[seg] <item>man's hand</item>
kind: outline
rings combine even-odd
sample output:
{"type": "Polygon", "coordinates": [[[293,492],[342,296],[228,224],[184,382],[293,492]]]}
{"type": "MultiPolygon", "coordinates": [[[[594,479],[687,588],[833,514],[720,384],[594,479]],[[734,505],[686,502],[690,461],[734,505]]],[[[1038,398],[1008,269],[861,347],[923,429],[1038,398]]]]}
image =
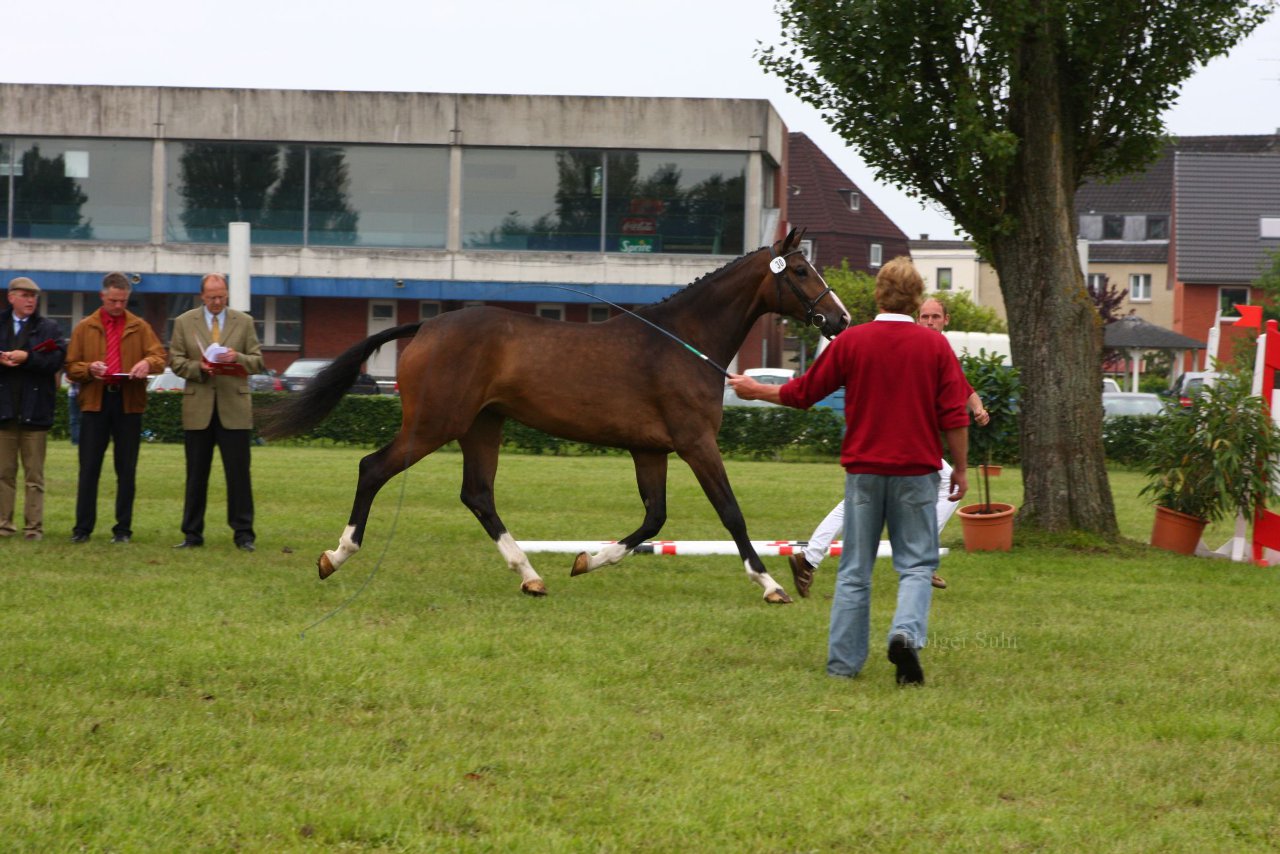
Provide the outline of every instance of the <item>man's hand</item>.
{"type": "Polygon", "coordinates": [[[150,364],[144,359],[136,363],[129,371],[129,377],[133,379],[146,379],[150,372],[150,364]]]}
{"type": "Polygon", "coordinates": [[[780,392],[781,386],[764,384],[744,375],[731,374],[728,383],[737,395],[744,400],[762,400],[781,405],[780,392]]]}
{"type": "Polygon", "coordinates": [[[947,500],[954,502],[958,502],[967,492],[968,487],[967,482],[967,473],[965,469],[953,469],[950,482],[950,493],[947,500]]]}

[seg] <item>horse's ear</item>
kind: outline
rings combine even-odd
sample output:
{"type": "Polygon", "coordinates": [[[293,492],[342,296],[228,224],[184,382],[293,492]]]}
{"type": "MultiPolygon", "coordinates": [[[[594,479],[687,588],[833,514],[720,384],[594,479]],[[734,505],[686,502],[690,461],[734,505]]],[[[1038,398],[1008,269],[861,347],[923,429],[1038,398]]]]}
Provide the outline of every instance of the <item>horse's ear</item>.
{"type": "Polygon", "coordinates": [[[782,252],[785,253],[791,250],[796,244],[797,228],[793,227],[782,240],[782,252]]]}

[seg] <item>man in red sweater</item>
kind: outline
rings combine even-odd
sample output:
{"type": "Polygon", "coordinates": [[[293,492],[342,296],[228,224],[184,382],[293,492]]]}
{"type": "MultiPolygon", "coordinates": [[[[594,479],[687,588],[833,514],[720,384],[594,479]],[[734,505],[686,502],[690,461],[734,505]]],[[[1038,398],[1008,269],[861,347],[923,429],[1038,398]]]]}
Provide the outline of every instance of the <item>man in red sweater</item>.
{"type": "Polygon", "coordinates": [[[850,678],[861,672],[869,647],[871,577],[881,532],[887,523],[899,583],[897,607],[889,633],[888,658],[895,666],[897,684],[923,684],[924,678],[917,651],[926,643],[932,576],[940,561],[935,508],[944,437],[953,468],[950,499],[957,501],[967,492],[967,383],[946,338],[915,323],[913,316],[920,306],[924,283],[908,258],[900,256],[882,267],[874,291],[879,313],[873,322],[849,328],[838,336],[806,373],[782,386],[764,385],[744,376],[733,376],[729,382],[742,399],[761,399],[797,408],[808,408],[842,386],[846,389],[846,430],[840,460],[847,473],[845,532],[831,612],[827,673],[850,678]]]}

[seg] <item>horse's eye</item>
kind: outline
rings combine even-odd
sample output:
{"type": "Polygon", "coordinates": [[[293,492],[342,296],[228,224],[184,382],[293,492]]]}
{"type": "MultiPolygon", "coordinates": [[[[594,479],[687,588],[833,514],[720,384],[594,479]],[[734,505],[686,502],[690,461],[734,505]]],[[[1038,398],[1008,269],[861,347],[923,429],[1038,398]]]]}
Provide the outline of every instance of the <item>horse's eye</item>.
{"type": "Polygon", "coordinates": [[[807,269],[805,266],[801,266],[795,271],[796,275],[802,278],[807,277],[807,269]]]}

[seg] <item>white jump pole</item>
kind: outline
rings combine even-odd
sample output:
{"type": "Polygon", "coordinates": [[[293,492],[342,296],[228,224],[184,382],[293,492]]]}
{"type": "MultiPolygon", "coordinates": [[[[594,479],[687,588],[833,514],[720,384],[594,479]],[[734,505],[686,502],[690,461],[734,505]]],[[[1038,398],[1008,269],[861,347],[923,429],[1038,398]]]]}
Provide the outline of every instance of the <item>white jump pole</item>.
{"type": "Polygon", "coordinates": [[[228,282],[229,298],[229,308],[249,313],[251,305],[250,265],[251,229],[250,222],[232,222],[228,224],[229,273],[230,277],[228,282]]]}
{"type": "MultiPolygon", "coordinates": [[[[734,541],[672,541],[660,540],[641,543],[634,549],[633,554],[678,555],[704,556],[709,555],[738,555],[738,549],[734,541]]],[[[518,546],[527,553],[542,552],[576,554],[582,552],[593,553],[617,541],[592,540],[588,541],[519,541],[518,546]]],[[[752,541],[752,546],[761,557],[787,556],[802,552],[807,545],[807,541],[778,540],[774,541],[752,541]]],[[[892,550],[889,541],[880,541],[876,557],[892,557],[892,550]]],[[[839,556],[842,550],[841,543],[837,541],[832,543],[827,552],[831,556],[839,556]]],[[[950,549],[940,548],[939,555],[946,555],[950,549]]]]}

